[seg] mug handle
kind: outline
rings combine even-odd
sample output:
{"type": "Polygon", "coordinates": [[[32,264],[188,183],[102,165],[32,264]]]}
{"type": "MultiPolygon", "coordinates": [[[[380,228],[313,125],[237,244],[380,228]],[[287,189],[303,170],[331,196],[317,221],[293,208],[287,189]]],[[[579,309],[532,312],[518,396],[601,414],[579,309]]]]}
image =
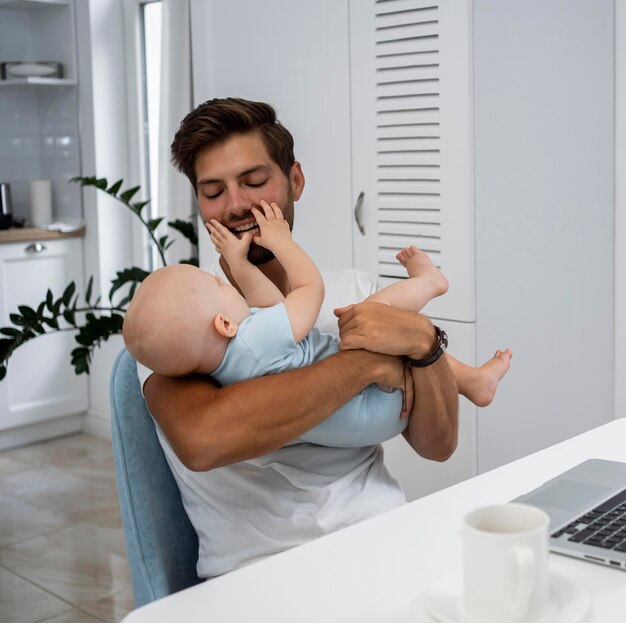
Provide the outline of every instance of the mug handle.
{"type": "Polygon", "coordinates": [[[512,620],[517,621],[523,620],[527,614],[530,606],[531,598],[535,583],[534,571],[535,563],[535,554],[529,547],[514,547],[513,552],[517,569],[517,579],[515,593],[512,605],[511,612],[512,620]]]}

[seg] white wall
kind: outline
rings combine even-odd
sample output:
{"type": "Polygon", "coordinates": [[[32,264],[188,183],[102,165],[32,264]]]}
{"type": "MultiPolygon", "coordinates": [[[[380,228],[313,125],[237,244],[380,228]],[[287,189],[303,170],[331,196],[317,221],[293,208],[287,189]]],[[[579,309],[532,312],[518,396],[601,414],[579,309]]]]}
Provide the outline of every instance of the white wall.
{"type": "Polygon", "coordinates": [[[510,346],[514,352],[511,372],[501,387],[493,407],[478,414],[478,453],[481,472],[613,419],[614,267],[614,78],[613,1],[531,0],[477,0],[474,5],[475,171],[477,311],[477,361],[492,357],[496,346],[510,346]]]}
{"type": "MultiPolygon", "coordinates": [[[[313,2],[294,2],[290,0],[266,0],[259,2],[244,0],[192,0],[192,40],[194,64],[194,100],[196,104],[213,97],[242,97],[269,102],[276,106],[279,118],[294,135],[296,159],[302,161],[306,184],[304,195],[297,203],[294,236],[309,252],[320,267],[329,270],[352,265],[352,245],[335,232],[351,231],[352,213],[350,147],[348,5],[345,0],[317,0],[313,2]],[[273,44],[262,45],[265,36],[278,37],[273,44]]],[[[203,263],[210,257],[205,248],[200,250],[203,263]]]]}
{"type": "Polygon", "coordinates": [[[615,128],[616,142],[615,151],[615,317],[615,417],[626,417],[626,344],[626,177],[624,173],[626,169],[626,1],[617,0],[615,7],[615,39],[616,51],[615,84],[616,91],[615,128]]]}

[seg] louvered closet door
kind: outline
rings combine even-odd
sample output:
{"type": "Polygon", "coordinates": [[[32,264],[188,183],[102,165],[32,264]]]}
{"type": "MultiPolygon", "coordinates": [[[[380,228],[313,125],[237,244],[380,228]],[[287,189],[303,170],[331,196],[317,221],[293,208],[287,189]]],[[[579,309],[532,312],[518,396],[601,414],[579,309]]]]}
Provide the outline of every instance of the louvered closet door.
{"type": "Polygon", "coordinates": [[[394,257],[401,248],[413,244],[426,251],[449,279],[450,289],[446,295],[430,303],[425,311],[432,317],[474,322],[474,229],[471,166],[471,2],[467,0],[350,0],[353,185],[355,212],[353,235],[355,266],[378,276],[383,284],[407,275],[394,257]]]}

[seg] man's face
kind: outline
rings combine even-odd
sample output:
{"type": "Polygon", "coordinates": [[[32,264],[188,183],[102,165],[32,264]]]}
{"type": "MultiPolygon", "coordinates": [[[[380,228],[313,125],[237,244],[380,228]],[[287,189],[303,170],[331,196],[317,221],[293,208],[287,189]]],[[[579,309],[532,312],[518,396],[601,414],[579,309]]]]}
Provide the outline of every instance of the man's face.
{"type": "MultiPolygon", "coordinates": [[[[250,208],[260,208],[260,201],[277,202],[284,216],[292,229],[294,213],[294,201],[299,199],[304,185],[304,180],[299,163],[295,162],[288,178],[270,157],[260,135],[255,132],[235,135],[224,142],[200,152],[195,162],[197,202],[205,223],[214,218],[236,235],[258,228],[250,208]]],[[[273,253],[252,243],[248,255],[249,260],[254,264],[262,264],[274,258],[273,253]]]]}

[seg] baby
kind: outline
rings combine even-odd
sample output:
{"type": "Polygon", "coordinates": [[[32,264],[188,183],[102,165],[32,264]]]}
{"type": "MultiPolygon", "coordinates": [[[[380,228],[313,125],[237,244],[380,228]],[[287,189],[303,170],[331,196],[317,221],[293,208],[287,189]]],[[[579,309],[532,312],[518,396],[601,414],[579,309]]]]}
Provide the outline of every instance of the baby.
{"type": "MultiPolygon", "coordinates": [[[[259,228],[256,233],[246,232],[239,238],[215,220],[206,224],[217,251],[224,257],[241,292],[220,278],[189,265],[174,265],[154,271],[139,287],[128,309],[123,329],[126,346],[135,359],[155,372],[170,376],[183,376],[195,373],[209,374],[223,385],[254,377],[307,365],[339,351],[338,339],[314,328],[324,297],[324,282],[313,261],[292,238],[289,226],[277,205],[261,202],[262,211],[251,208],[259,228]],[[251,241],[272,251],[286,272],[291,288],[286,296],[255,266],[246,259],[251,241]]],[[[378,443],[395,436],[406,427],[412,401],[411,375],[407,374],[406,397],[402,391],[371,385],[327,419],[303,435],[300,440],[329,446],[352,447],[378,443]]],[[[409,278],[395,283],[370,296],[367,300],[417,312],[431,299],[447,292],[448,282],[425,253],[412,246],[402,250],[396,257],[407,270],[409,278]]],[[[460,392],[480,407],[491,403],[498,384],[510,366],[511,350],[497,351],[493,358],[479,368],[468,366],[446,354],[460,392]]]]}

